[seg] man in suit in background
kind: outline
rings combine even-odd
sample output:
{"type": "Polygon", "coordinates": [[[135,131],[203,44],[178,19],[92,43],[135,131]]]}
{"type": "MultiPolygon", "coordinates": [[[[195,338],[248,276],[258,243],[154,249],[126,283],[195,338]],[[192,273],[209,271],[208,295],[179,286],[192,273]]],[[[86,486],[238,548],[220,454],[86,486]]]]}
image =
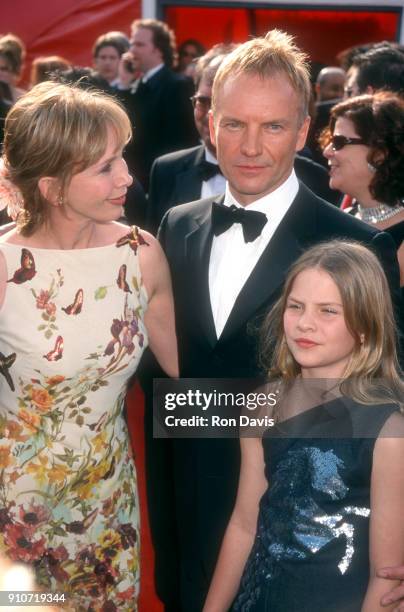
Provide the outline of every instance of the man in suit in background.
{"type": "MultiPolygon", "coordinates": [[[[308,107],[311,86],[305,57],[288,35],[274,29],[263,38],[257,38],[237,47],[221,64],[213,83],[210,128],[220,166],[227,180],[225,195],[174,207],[165,215],[160,228],[159,236],[171,269],[175,305],[181,376],[195,378],[240,378],[254,377],[260,374],[257,356],[259,323],[278,297],[290,265],[311,245],[337,237],[360,240],[377,253],[388,276],[394,296],[399,294],[399,276],[394,244],[388,235],[358,221],[317,197],[297,179],[293,168],[295,153],[303,147],[309,126],[308,107]]],[[[209,586],[223,535],[234,504],[239,473],[239,441],[234,439],[172,439],[174,459],[173,478],[175,485],[181,596],[180,610],[184,612],[200,612],[209,586]]]]}
{"type": "Polygon", "coordinates": [[[208,117],[211,101],[211,92],[213,80],[223,58],[234,49],[235,45],[217,44],[197,61],[194,76],[195,94],[192,98],[195,125],[202,143],[197,146],[165,155],[156,159],[151,169],[149,198],[146,219],[146,229],[155,234],[166,211],[173,206],[206,197],[224,193],[225,181],[217,162],[215,149],[210,139],[208,117]]]}
{"type": "Polygon", "coordinates": [[[176,73],[172,69],[176,62],[176,46],[174,33],[165,23],[152,19],[135,20],[132,25],[130,51],[121,57],[119,95],[127,110],[134,128],[134,137],[127,147],[125,156],[130,169],[140,181],[147,192],[150,169],[155,158],[163,154],[196,144],[198,137],[194,124],[190,98],[194,92],[192,80],[176,73]],[[140,76],[134,80],[135,74],[140,76]]]}
{"type": "MultiPolygon", "coordinates": [[[[196,66],[194,79],[196,94],[192,97],[193,103],[195,124],[202,142],[199,146],[164,155],[156,159],[152,167],[150,179],[150,187],[146,218],[146,229],[155,234],[166,211],[173,206],[203,198],[224,193],[225,179],[221,173],[216,157],[216,150],[210,139],[208,116],[211,104],[212,86],[215,75],[227,54],[234,49],[235,45],[219,45],[214,46],[206,55],[200,58],[196,66]]],[[[328,171],[323,167],[308,158],[296,155],[294,165],[297,177],[319,196],[334,204],[338,204],[341,198],[340,192],[330,189],[328,171]]]]}

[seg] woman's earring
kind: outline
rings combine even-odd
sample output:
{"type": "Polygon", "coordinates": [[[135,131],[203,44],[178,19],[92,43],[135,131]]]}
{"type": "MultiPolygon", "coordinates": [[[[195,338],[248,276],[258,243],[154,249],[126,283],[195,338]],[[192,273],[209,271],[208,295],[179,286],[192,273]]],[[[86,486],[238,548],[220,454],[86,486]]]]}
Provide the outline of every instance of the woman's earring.
{"type": "Polygon", "coordinates": [[[363,345],[365,340],[365,336],[362,332],[362,334],[360,334],[360,344],[363,345]]]}
{"type": "Polygon", "coordinates": [[[62,206],[64,202],[62,193],[60,193],[57,200],[57,205],[61,207],[62,206]]]}
{"type": "Polygon", "coordinates": [[[376,167],[374,166],[369,162],[368,161],[367,166],[369,171],[373,173],[377,172],[376,171],[376,167]]]}

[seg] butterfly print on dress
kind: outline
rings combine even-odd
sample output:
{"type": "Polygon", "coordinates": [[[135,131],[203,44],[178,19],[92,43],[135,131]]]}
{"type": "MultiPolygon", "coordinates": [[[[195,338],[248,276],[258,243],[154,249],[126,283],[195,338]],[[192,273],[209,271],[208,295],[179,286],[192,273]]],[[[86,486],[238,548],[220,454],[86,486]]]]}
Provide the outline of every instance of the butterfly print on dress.
{"type": "Polygon", "coordinates": [[[75,315],[80,313],[82,309],[83,301],[83,291],[81,288],[76,292],[75,297],[73,303],[66,307],[62,307],[62,309],[66,314],[71,315],[75,315]]]}
{"type": "Polygon", "coordinates": [[[12,353],[6,357],[3,353],[0,352],[0,372],[5,378],[10,387],[13,392],[15,391],[15,387],[13,381],[9,372],[9,369],[13,364],[16,358],[16,353],[12,353]]]}
{"type": "Polygon", "coordinates": [[[135,255],[139,246],[144,245],[150,246],[140,233],[137,227],[133,225],[132,231],[119,239],[116,244],[116,247],[120,247],[129,244],[130,248],[134,251],[135,255]]]}
{"type": "Polygon", "coordinates": [[[21,267],[15,271],[13,277],[6,282],[13,282],[17,284],[21,284],[27,281],[32,279],[36,274],[35,263],[32,253],[26,248],[22,248],[21,257],[21,267]]]}
{"type": "Polygon", "coordinates": [[[126,292],[132,293],[131,289],[130,289],[128,284],[126,278],[127,267],[126,264],[122,264],[119,269],[118,277],[116,282],[119,288],[126,292]]]}
{"type": "Polygon", "coordinates": [[[54,349],[49,352],[45,355],[43,357],[47,359],[49,361],[57,361],[61,359],[62,358],[63,350],[64,345],[62,336],[59,335],[56,340],[54,349]]]}

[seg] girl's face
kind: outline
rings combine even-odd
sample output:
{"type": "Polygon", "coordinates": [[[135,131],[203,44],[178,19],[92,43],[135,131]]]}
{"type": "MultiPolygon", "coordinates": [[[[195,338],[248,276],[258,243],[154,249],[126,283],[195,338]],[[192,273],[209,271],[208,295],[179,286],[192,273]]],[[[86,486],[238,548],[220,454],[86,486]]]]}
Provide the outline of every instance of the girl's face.
{"type": "Polygon", "coordinates": [[[299,273],[293,282],[284,313],[283,320],[285,337],[288,347],[297,363],[301,366],[302,376],[308,378],[338,379],[342,377],[352,354],[356,343],[354,338],[346,326],[341,296],[338,287],[328,273],[318,268],[310,268],[299,273]]]}
{"type": "MultiPolygon", "coordinates": [[[[373,176],[372,172],[369,168],[367,159],[369,152],[369,147],[362,144],[347,144],[339,150],[334,149],[331,142],[324,150],[324,155],[328,161],[330,179],[329,184],[332,189],[336,189],[355,198],[360,202],[365,198],[369,198],[369,185],[373,176]]],[[[355,129],[353,122],[345,117],[339,117],[336,122],[333,134],[335,136],[344,136],[350,138],[360,138],[355,129]]]]}

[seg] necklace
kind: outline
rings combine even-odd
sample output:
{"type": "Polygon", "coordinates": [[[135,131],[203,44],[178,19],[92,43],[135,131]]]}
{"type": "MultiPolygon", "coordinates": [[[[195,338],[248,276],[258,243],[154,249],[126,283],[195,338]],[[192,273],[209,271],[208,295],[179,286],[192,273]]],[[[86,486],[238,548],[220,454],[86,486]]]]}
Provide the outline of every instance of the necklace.
{"type": "Polygon", "coordinates": [[[402,204],[398,204],[394,206],[390,206],[385,204],[379,204],[378,206],[370,208],[366,208],[359,205],[358,210],[359,216],[361,220],[369,224],[373,224],[389,219],[404,210],[402,204]]]}

